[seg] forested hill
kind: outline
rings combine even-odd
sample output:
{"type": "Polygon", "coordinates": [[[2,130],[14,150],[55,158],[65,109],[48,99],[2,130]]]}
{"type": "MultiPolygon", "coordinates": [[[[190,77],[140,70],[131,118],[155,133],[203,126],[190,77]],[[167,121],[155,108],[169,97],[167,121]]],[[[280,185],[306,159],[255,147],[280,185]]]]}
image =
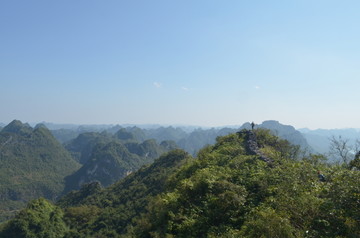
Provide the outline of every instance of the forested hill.
{"type": "Polygon", "coordinates": [[[78,163],[72,159],[70,155],[44,126],[38,125],[35,129],[26,124],[21,123],[20,121],[15,120],[8,125],[4,127],[0,134],[0,220],[4,219],[14,211],[25,206],[26,202],[41,196],[54,201],[64,188],[64,177],[72,173],[80,167],[78,163]]]}
{"type": "Polygon", "coordinates": [[[120,179],[137,170],[142,166],[146,164],[150,164],[157,158],[164,153],[176,148],[176,144],[171,141],[163,141],[159,144],[154,139],[150,139],[143,141],[138,139],[135,133],[121,129],[113,135],[106,132],[89,132],[81,134],[76,138],[67,143],[65,147],[73,155],[74,159],[80,162],[83,166],[73,174],[65,178],[66,184],[64,192],[68,192],[72,190],[78,190],[82,184],[98,181],[104,187],[108,186],[120,179]]]}
{"type": "Polygon", "coordinates": [[[351,169],[346,165],[339,166],[325,164],[322,156],[298,157],[297,148],[262,129],[257,129],[250,133],[245,131],[217,138],[216,144],[202,149],[198,154],[197,158],[193,159],[184,152],[177,150],[164,155],[149,166],[143,168],[104,190],[96,183],[85,186],[79,191],[70,193],[55,206],[44,199],[35,200],[15,218],[2,226],[0,236],[5,237],[255,237],[360,237],[360,171],[356,166],[351,169]]]}
{"type": "Polygon", "coordinates": [[[123,141],[114,139],[113,141],[106,143],[100,143],[94,144],[90,157],[80,169],[73,174],[65,178],[66,184],[64,192],[67,192],[80,189],[81,185],[91,182],[96,181],[100,182],[101,185],[105,187],[110,185],[120,179],[125,177],[133,172],[138,170],[141,166],[152,163],[157,158],[164,153],[176,148],[176,147],[173,143],[165,141],[159,144],[154,140],[147,140],[141,143],[134,141],[123,141]]]}

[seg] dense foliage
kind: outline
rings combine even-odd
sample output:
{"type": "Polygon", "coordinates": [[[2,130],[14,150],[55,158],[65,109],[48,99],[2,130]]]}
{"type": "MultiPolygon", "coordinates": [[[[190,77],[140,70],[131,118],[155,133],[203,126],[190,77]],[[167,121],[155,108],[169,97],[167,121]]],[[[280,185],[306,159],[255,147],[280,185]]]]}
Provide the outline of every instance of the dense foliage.
{"type": "MultiPolygon", "coordinates": [[[[329,165],[324,162],[324,157],[319,155],[311,155],[304,158],[300,158],[296,147],[262,129],[253,132],[256,141],[249,141],[248,133],[238,133],[218,138],[215,145],[203,148],[195,160],[179,149],[162,156],[151,165],[141,169],[104,190],[96,183],[84,186],[80,191],[71,193],[62,199],[57,206],[62,208],[64,215],[60,212],[57,229],[60,231],[56,237],[267,237],[271,238],[278,237],[360,237],[360,172],[355,166],[352,170],[347,166],[329,165]],[[257,150],[254,154],[248,146],[255,142],[257,150]]],[[[9,234],[15,222],[27,224],[29,217],[20,213],[16,218],[3,226],[0,235],[9,234]]],[[[55,226],[49,223],[50,230],[55,226]]],[[[40,220],[45,218],[39,215],[40,220]]]]}
{"type": "Polygon", "coordinates": [[[124,179],[104,190],[100,191],[99,186],[95,183],[83,186],[81,190],[77,192],[72,192],[59,201],[58,205],[65,208],[65,215],[66,219],[72,220],[75,212],[87,210],[97,211],[96,218],[94,216],[77,226],[71,225],[72,233],[78,233],[79,237],[84,237],[93,236],[101,234],[105,237],[112,237],[112,233],[119,234],[123,234],[132,227],[133,218],[138,217],[140,213],[144,212],[147,205],[154,196],[164,191],[167,178],[179,167],[184,163],[191,158],[186,152],[179,150],[175,150],[163,155],[151,165],[141,168],[139,171],[128,176],[124,179]]]}
{"type": "Polygon", "coordinates": [[[82,133],[74,139],[70,141],[65,144],[65,148],[70,152],[74,159],[78,161],[79,163],[84,164],[90,159],[93,149],[97,144],[103,144],[111,142],[113,140],[112,136],[106,133],[88,132],[84,133],[82,133]]]}
{"type": "Polygon", "coordinates": [[[64,177],[70,174],[80,167],[78,163],[72,159],[70,155],[52,135],[47,129],[42,126],[38,126],[34,129],[29,126],[18,121],[14,121],[0,131],[0,221],[12,215],[14,211],[25,206],[26,202],[41,196],[54,201],[64,188],[64,177]]]}
{"type": "Polygon", "coordinates": [[[159,144],[153,139],[146,140],[142,142],[137,141],[132,133],[121,128],[114,136],[106,132],[100,133],[85,133],[81,134],[75,139],[68,143],[66,147],[79,162],[84,164],[80,169],[73,174],[65,178],[66,182],[65,193],[74,190],[80,189],[81,185],[95,181],[99,181],[101,185],[105,187],[110,185],[122,178],[137,170],[142,166],[151,163],[162,154],[176,148],[176,143],[169,141],[164,141],[159,144]]]}
{"type": "Polygon", "coordinates": [[[359,171],[349,170],[343,167],[326,165],[322,163],[322,156],[313,156],[299,160],[294,159],[294,148],[285,141],[279,139],[262,130],[257,130],[256,135],[261,152],[274,160],[271,165],[245,153],[244,138],[236,134],[219,138],[216,145],[203,149],[199,154],[198,159],[188,164],[170,178],[170,186],[167,192],[160,195],[149,207],[149,212],[140,220],[136,235],[142,237],[291,237],[360,237],[360,184],[359,171]],[[316,171],[320,170],[327,176],[325,181],[320,180],[316,171]]]}
{"type": "Polygon", "coordinates": [[[63,219],[63,213],[60,208],[55,206],[48,201],[42,198],[34,200],[28,204],[26,209],[22,210],[17,216],[16,218],[5,224],[5,228],[3,233],[2,231],[1,237],[9,237],[17,238],[15,237],[38,238],[46,238],[63,237],[68,229],[63,219]]]}

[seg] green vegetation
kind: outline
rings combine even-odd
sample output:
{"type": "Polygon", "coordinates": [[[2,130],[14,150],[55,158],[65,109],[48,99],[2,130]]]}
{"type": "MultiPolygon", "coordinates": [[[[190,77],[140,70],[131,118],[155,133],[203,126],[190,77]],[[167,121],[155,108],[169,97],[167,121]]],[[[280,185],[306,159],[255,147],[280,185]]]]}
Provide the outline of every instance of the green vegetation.
{"type": "Polygon", "coordinates": [[[96,145],[100,143],[104,144],[113,141],[113,140],[112,136],[106,133],[88,132],[79,135],[79,136],[65,144],[65,148],[69,151],[75,160],[82,164],[85,164],[90,158],[93,149],[96,145]]]}
{"type": "MultiPolygon", "coordinates": [[[[86,185],[78,192],[72,192],[60,200],[57,205],[64,213],[58,212],[58,225],[48,225],[59,230],[57,237],[267,237],[337,237],[360,237],[360,172],[356,166],[329,165],[324,162],[324,157],[319,155],[310,155],[304,158],[300,158],[299,150],[288,142],[270,134],[268,130],[259,129],[252,132],[243,132],[217,138],[216,144],[202,149],[195,160],[185,152],[176,150],[163,155],[151,165],[144,167],[105,189],[97,183],[86,185]],[[318,177],[318,170],[326,177],[324,181],[318,177]],[[249,149],[255,142],[256,152],[249,149]]],[[[0,237],[9,234],[15,222],[27,223],[27,216],[22,212],[17,217],[1,227],[0,237]]],[[[45,217],[38,215],[38,221],[45,217]]]]}
{"type": "Polygon", "coordinates": [[[64,177],[70,174],[80,167],[78,163],[72,159],[69,153],[60,145],[46,128],[38,125],[35,130],[29,126],[18,121],[13,121],[0,132],[0,221],[4,220],[12,216],[15,211],[25,206],[26,202],[41,196],[54,201],[64,188],[64,177]]]}
{"type": "Polygon", "coordinates": [[[64,208],[65,212],[65,218],[69,220],[73,219],[74,213],[79,210],[83,212],[88,209],[97,211],[97,215],[92,217],[84,222],[75,226],[71,225],[72,232],[85,237],[100,235],[111,238],[113,234],[123,234],[132,229],[134,218],[138,217],[140,213],[144,212],[147,205],[152,198],[164,191],[167,179],[178,168],[184,163],[191,158],[186,152],[179,150],[175,150],[165,154],[155,161],[152,165],[144,167],[115,184],[104,190],[100,191],[99,185],[95,183],[83,186],[80,191],[70,193],[59,201],[58,205],[64,208]]]}
{"type": "Polygon", "coordinates": [[[5,226],[5,232],[1,233],[1,237],[13,237],[42,238],[48,238],[63,237],[68,229],[63,219],[63,213],[60,208],[55,206],[48,201],[42,198],[34,200],[28,204],[26,209],[22,210],[17,216],[17,217],[9,222],[5,226]]]}
{"type": "Polygon", "coordinates": [[[294,148],[285,141],[279,139],[263,130],[257,130],[256,134],[261,153],[273,159],[273,163],[269,164],[245,153],[244,137],[235,134],[219,138],[216,145],[203,149],[199,154],[198,159],[185,166],[169,180],[171,185],[166,193],[161,194],[148,208],[148,212],[139,222],[135,234],[140,237],[282,237],[359,237],[360,233],[360,184],[359,171],[352,171],[340,166],[331,166],[324,164],[319,156],[313,156],[299,160],[295,160],[294,148]],[[317,176],[318,169],[324,172],[327,178],[325,182],[321,182],[317,176]]]}
{"type": "Polygon", "coordinates": [[[162,154],[171,150],[177,148],[176,143],[169,141],[164,141],[159,145],[154,139],[146,140],[141,143],[135,140],[135,136],[130,132],[121,129],[113,136],[107,133],[87,133],[81,134],[69,144],[65,145],[79,161],[84,164],[80,169],[73,174],[65,178],[66,182],[64,193],[74,190],[80,189],[81,185],[95,181],[99,181],[102,186],[106,187],[112,184],[122,178],[137,170],[142,166],[151,163],[162,154]]]}

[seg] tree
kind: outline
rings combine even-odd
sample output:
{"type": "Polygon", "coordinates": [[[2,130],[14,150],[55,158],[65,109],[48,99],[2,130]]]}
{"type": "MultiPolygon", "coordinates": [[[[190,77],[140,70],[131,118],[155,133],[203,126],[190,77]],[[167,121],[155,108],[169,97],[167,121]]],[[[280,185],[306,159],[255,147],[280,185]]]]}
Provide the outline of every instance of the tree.
{"type": "Polygon", "coordinates": [[[26,209],[22,210],[14,219],[5,224],[3,229],[0,232],[0,237],[15,237],[38,238],[52,238],[63,237],[68,228],[63,220],[63,213],[61,209],[43,198],[39,198],[29,203],[26,209]]]}
{"type": "Polygon", "coordinates": [[[349,139],[340,137],[339,135],[338,137],[333,136],[329,139],[330,141],[330,155],[336,156],[337,157],[341,159],[344,164],[349,165],[350,160],[355,157],[354,161],[356,158],[356,153],[357,155],[360,151],[360,140],[357,139],[354,143],[355,144],[351,144],[349,139]]]}
{"type": "Polygon", "coordinates": [[[355,156],[355,158],[351,161],[350,162],[349,167],[350,165],[350,169],[355,169],[360,170],[360,152],[359,150],[355,156]]]}
{"type": "Polygon", "coordinates": [[[333,136],[330,139],[330,154],[335,156],[340,157],[343,163],[348,164],[348,161],[349,163],[351,153],[350,153],[352,148],[351,147],[349,144],[349,139],[345,139],[340,136],[337,137],[333,136]]]}

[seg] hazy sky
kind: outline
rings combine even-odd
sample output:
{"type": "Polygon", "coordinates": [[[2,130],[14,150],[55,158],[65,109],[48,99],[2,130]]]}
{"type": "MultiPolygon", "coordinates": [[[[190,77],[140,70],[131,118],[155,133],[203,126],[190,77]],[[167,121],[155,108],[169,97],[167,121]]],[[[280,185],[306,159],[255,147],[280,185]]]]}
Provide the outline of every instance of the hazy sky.
{"type": "Polygon", "coordinates": [[[261,122],[270,118],[296,127],[327,128],[360,127],[360,1],[301,0],[297,1],[259,1],[163,0],[124,1],[64,0],[59,1],[41,0],[5,0],[0,2],[0,122],[7,123],[16,118],[25,122],[42,122],[96,124],[132,123],[183,124],[210,126],[239,125],[247,121],[261,122]]]}

